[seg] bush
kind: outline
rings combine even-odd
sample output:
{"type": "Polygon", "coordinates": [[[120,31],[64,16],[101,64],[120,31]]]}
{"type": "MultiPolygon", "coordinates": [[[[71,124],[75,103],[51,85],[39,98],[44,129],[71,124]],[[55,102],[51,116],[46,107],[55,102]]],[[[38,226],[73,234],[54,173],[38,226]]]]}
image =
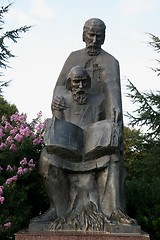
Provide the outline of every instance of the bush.
{"type": "Polygon", "coordinates": [[[39,158],[43,143],[42,139],[45,126],[41,119],[41,113],[38,114],[36,119],[34,119],[31,123],[27,123],[27,119],[25,114],[20,114],[16,113],[11,116],[9,120],[3,115],[0,124],[0,213],[0,239],[13,239],[13,234],[17,231],[27,226],[30,219],[47,209],[47,199],[44,203],[45,196],[39,175],[37,173],[37,167],[39,158]]]}

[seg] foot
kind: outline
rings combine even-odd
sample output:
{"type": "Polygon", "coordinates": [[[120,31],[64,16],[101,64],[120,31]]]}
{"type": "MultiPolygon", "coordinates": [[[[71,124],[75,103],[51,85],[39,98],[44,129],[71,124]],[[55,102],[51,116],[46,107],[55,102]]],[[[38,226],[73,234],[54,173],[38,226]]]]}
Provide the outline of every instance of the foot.
{"type": "Polygon", "coordinates": [[[137,224],[136,220],[131,218],[126,214],[124,213],[119,209],[115,210],[112,214],[110,218],[111,221],[119,224],[137,224]]]}
{"type": "Polygon", "coordinates": [[[56,214],[55,209],[51,208],[48,210],[43,214],[31,220],[32,224],[33,222],[38,223],[47,222],[54,221],[56,218],[56,214]]]}

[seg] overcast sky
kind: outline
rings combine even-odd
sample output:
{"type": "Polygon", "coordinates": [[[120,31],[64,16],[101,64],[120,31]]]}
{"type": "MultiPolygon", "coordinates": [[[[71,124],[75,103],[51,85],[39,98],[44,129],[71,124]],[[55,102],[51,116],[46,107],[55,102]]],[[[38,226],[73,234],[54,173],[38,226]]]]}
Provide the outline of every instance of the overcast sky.
{"type": "MultiPolygon", "coordinates": [[[[124,111],[132,111],[134,107],[126,96],[126,78],[130,79],[137,88],[142,91],[155,90],[160,90],[160,80],[150,68],[156,66],[155,59],[159,57],[147,43],[150,39],[146,33],[148,32],[160,37],[160,0],[98,0],[66,0],[14,0],[14,3],[11,7],[9,13],[5,15],[5,30],[11,30],[26,25],[33,25],[32,29],[28,32],[22,35],[17,44],[6,43],[17,57],[10,61],[11,69],[4,71],[5,77],[3,80],[13,80],[9,87],[5,89],[4,96],[10,103],[15,103],[20,113],[27,113],[29,119],[34,118],[39,111],[42,111],[44,118],[51,117],[51,112],[50,107],[54,86],[64,63],[70,52],[83,48],[85,45],[82,39],[82,31],[84,23],[87,19],[94,17],[100,18],[105,22],[107,27],[105,43],[102,48],[107,51],[115,57],[120,62],[123,106],[124,111]]],[[[5,5],[12,2],[8,0],[0,0],[0,6],[5,5]]]]}

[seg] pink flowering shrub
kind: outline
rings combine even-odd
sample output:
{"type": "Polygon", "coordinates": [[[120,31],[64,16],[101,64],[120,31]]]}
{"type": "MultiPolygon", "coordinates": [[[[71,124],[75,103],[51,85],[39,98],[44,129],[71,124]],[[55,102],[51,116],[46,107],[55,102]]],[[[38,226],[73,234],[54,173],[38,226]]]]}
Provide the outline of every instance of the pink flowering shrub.
{"type": "Polygon", "coordinates": [[[0,124],[0,239],[13,239],[13,233],[27,226],[30,219],[34,216],[38,215],[39,212],[42,211],[44,206],[42,202],[44,199],[43,195],[45,195],[43,191],[41,180],[37,172],[37,167],[39,158],[43,143],[43,134],[45,126],[41,119],[41,113],[39,113],[35,119],[31,123],[27,123],[27,118],[25,114],[21,114],[15,113],[7,120],[3,115],[0,124]]]}

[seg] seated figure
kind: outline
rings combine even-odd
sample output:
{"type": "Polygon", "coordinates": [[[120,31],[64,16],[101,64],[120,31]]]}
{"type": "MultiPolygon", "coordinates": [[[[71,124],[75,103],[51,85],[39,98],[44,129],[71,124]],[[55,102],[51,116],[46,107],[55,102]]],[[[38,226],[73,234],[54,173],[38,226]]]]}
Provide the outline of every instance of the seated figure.
{"type": "Polygon", "coordinates": [[[45,146],[41,154],[39,168],[39,172],[43,177],[44,183],[50,202],[50,209],[40,217],[33,220],[33,223],[48,223],[47,230],[75,230],[106,231],[109,223],[133,224],[134,220],[129,218],[124,212],[124,209],[116,209],[116,212],[112,211],[107,205],[109,201],[107,198],[108,194],[113,194],[107,185],[113,170],[113,165],[118,165],[117,161],[113,162],[113,156],[119,154],[119,144],[121,136],[118,126],[114,118],[106,119],[105,106],[105,97],[102,92],[97,94],[88,91],[91,87],[91,79],[85,68],[78,66],[74,66],[70,71],[67,77],[65,86],[60,86],[60,95],[55,98],[53,114],[53,118],[47,120],[47,129],[44,138],[45,146]],[[60,100],[63,106],[60,109],[60,100]],[[57,109],[56,106],[56,99],[57,101],[57,109]]]}

